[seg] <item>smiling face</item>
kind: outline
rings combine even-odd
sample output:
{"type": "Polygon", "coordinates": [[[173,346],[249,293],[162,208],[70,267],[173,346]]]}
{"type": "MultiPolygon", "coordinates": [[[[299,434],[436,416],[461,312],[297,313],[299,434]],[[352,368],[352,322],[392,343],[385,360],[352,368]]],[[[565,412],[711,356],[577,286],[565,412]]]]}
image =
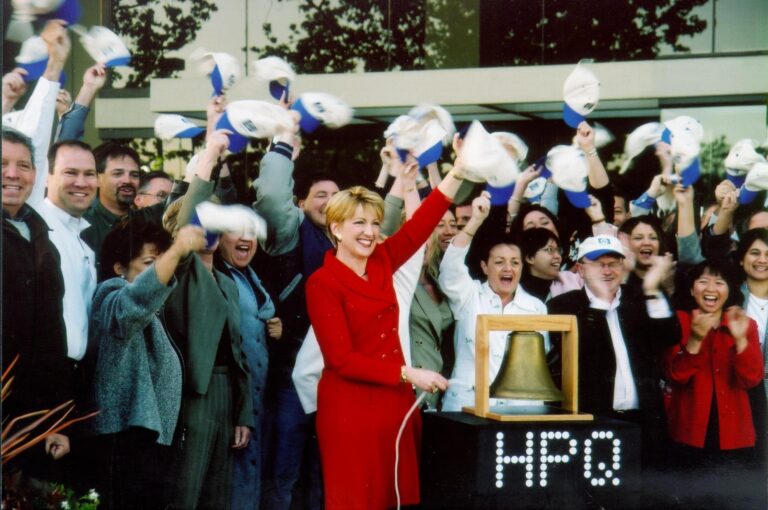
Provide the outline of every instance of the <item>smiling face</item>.
{"type": "Polygon", "coordinates": [[[557,237],[558,233],[554,224],[550,218],[546,214],[535,210],[528,213],[525,217],[523,223],[523,230],[526,230],[534,228],[543,228],[552,231],[557,237]]]}
{"type": "Polygon", "coordinates": [[[337,242],[337,256],[361,259],[366,259],[371,255],[379,240],[382,222],[372,207],[364,207],[358,204],[352,216],[340,223],[331,223],[331,232],[337,242]]]}
{"type": "Polygon", "coordinates": [[[223,259],[231,265],[239,269],[243,269],[247,267],[255,255],[257,250],[257,243],[254,238],[229,233],[221,236],[219,247],[220,253],[223,259]]]}
{"type": "Polygon", "coordinates": [[[57,151],[52,172],[48,175],[48,198],[58,207],[75,217],[79,217],[88,210],[95,197],[98,183],[94,156],[90,151],[76,146],[60,146],[57,151]]]}
{"type": "Polygon", "coordinates": [[[29,149],[23,143],[15,143],[8,140],[2,140],[2,197],[3,207],[14,218],[21,207],[29,197],[34,185],[36,172],[29,149]]]}
{"type": "Polygon", "coordinates": [[[756,282],[763,282],[768,281],[768,245],[758,238],[751,244],[740,262],[748,280],[756,282]]]}
{"type": "Polygon", "coordinates": [[[306,198],[299,201],[298,204],[313,223],[319,227],[324,228],[326,224],[326,208],[329,201],[339,190],[338,186],[334,181],[324,180],[312,184],[306,198]]]}
{"type": "Polygon", "coordinates": [[[538,250],[534,255],[526,257],[526,262],[530,267],[530,274],[535,277],[542,278],[548,280],[552,280],[556,278],[559,272],[562,261],[562,253],[560,248],[554,240],[549,239],[546,245],[538,250]]]}
{"type": "Polygon", "coordinates": [[[447,248],[453,238],[457,233],[457,226],[455,218],[452,212],[449,210],[445,212],[435,228],[435,232],[437,236],[438,244],[441,251],[444,252],[447,248]]]}
{"type": "Polygon", "coordinates": [[[502,298],[502,301],[507,301],[512,299],[516,290],[521,276],[522,262],[521,252],[518,246],[511,244],[499,244],[491,248],[487,260],[481,262],[481,268],[483,272],[487,277],[488,284],[493,291],[502,298]]]}
{"type": "Polygon", "coordinates": [[[706,313],[720,312],[727,300],[729,295],[729,288],[726,279],[720,275],[714,275],[709,272],[709,269],[705,269],[701,276],[694,281],[691,290],[691,294],[700,310],[706,313]]]}
{"type": "Polygon", "coordinates": [[[629,246],[631,250],[635,255],[637,265],[642,268],[647,268],[651,263],[653,257],[659,255],[660,246],[660,242],[657,234],[653,228],[649,225],[644,223],[638,223],[632,231],[629,240],[629,246]]]}
{"type": "Polygon", "coordinates": [[[615,296],[622,282],[623,258],[615,254],[607,254],[599,257],[596,260],[592,261],[585,257],[579,261],[579,273],[584,278],[585,284],[595,294],[599,296],[606,295],[615,296]]]}
{"type": "Polygon", "coordinates": [[[99,175],[99,197],[102,204],[110,210],[116,210],[127,211],[134,202],[140,178],[139,165],[135,160],[128,156],[118,156],[107,160],[104,172],[99,175]]]}

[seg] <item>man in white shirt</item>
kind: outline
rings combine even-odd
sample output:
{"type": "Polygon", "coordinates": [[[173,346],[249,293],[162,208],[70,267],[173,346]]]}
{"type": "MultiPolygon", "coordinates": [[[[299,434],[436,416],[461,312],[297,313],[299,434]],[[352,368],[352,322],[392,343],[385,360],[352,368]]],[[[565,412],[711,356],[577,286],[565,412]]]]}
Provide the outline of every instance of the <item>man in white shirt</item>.
{"type": "MultiPolygon", "coordinates": [[[[679,324],[659,286],[671,266],[671,256],[656,257],[644,279],[642,293],[634,293],[627,287],[622,287],[624,251],[621,242],[615,237],[601,235],[588,238],[580,245],[578,254],[579,270],[585,281],[585,288],[559,295],[548,303],[548,313],[576,315],[578,319],[579,347],[579,400],[583,410],[604,416],[637,422],[642,426],[644,460],[651,462],[658,458],[665,437],[664,414],[660,385],[661,367],[657,357],[663,347],[677,343],[681,337],[679,324]]],[[[553,341],[554,352],[559,353],[560,343],[553,341]]]]}

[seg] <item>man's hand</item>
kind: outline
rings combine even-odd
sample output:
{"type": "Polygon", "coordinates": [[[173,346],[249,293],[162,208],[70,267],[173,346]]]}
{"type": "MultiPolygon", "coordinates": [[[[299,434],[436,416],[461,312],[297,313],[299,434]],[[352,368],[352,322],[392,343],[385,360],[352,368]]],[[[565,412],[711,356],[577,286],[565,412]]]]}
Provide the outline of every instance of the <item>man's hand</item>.
{"type": "Polygon", "coordinates": [[[234,433],[234,442],[232,446],[233,449],[240,449],[245,448],[248,444],[250,440],[251,435],[251,431],[249,427],[245,426],[236,426],[234,433]]]}
{"type": "Polygon", "coordinates": [[[19,99],[25,94],[27,87],[23,77],[29,73],[21,68],[16,68],[3,76],[2,81],[2,113],[4,114],[10,111],[19,99]]]}
{"type": "Polygon", "coordinates": [[[55,104],[57,114],[60,118],[68,111],[72,104],[72,99],[70,93],[65,89],[63,88],[59,90],[56,101],[56,106],[55,104]]]}
{"type": "Polygon", "coordinates": [[[650,265],[643,279],[643,290],[645,295],[650,295],[658,293],[660,288],[675,266],[675,263],[671,253],[667,253],[662,256],[655,256],[651,258],[650,265]]]}
{"type": "Polygon", "coordinates": [[[59,80],[60,75],[65,63],[71,49],[71,43],[66,28],[66,22],[62,20],[49,20],[40,35],[47,47],[49,57],[47,67],[43,76],[46,80],[54,82],[59,80]]]}
{"type": "Polygon", "coordinates": [[[279,340],[282,336],[283,332],[283,327],[281,319],[277,317],[270,318],[266,322],[267,329],[267,333],[269,337],[275,340],[279,340]]]}
{"type": "Polygon", "coordinates": [[[582,151],[588,153],[595,149],[595,133],[591,126],[586,121],[582,121],[577,128],[575,139],[582,151]]]}
{"type": "Polygon", "coordinates": [[[486,191],[484,191],[472,201],[472,211],[470,221],[475,221],[479,225],[486,219],[489,214],[491,205],[490,200],[490,194],[486,191]]]}
{"type": "Polygon", "coordinates": [[[722,203],[725,196],[737,190],[734,184],[730,180],[725,179],[716,186],[715,191],[715,196],[718,207],[720,207],[722,203]]]}
{"type": "Polygon", "coordinates": [[[59,460],[70,452],[70,442],[68,437],[62,434],[55,433],[46,437],[45,442],[45,452],[55,460],[59,460]]]}

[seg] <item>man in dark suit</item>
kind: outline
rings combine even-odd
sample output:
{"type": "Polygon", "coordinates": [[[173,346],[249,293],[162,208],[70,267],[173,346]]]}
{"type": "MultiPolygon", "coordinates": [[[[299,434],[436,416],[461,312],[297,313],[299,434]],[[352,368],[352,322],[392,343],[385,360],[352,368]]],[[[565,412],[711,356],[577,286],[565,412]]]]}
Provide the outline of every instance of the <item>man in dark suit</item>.
{"type": "MultiPolygon", "coordinates": [[[[658,286],[671,266],[671,256],[657,257],[646,275],[643,284],[643,293],[633,293],[621,284],[624,271],[624,253],[622,245],[616,237],[596,236],[587,239],[580,245],[578,253],[581,274],[585,281],[585,288],[560,295],[549,302],[548,309],[550,314],[572,314],[578,316],[579,350],[579,401],[583,410],[604,416],[636,422],[642,426],[644,463],[652,465],[656,463],[665,436],[662,394],[660,389],[661,371],[659,356],[663,347],[678,342],[680,337],[679,324],[658,286]]],[[[559,351],[560,342],[555,342],[553,351],[556,356],[559,351]]]]}

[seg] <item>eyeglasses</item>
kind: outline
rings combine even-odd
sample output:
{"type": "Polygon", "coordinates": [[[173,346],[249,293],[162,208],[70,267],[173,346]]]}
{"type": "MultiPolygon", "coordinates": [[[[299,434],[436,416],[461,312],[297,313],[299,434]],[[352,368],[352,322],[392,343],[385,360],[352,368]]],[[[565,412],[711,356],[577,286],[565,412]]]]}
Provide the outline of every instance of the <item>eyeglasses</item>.
{"type": "Polygon", "coordinates": [[[541,251],[546,253],[549,255],[553,255],[557,254],[562,255],[563,251],[561,248],[548,246],[546,247],[541,248],[537,251],[541,251]]]}
{"type": "Polygon", "coordinates": [[[169,193],[163,192],[162,191],[155,194],[144,192],[139,193],[139,195],[147,196],[151,196],[156,198],[160,200],[165,200],[169,195],[169,193]]]}
{"type": "Polygon", "coordinates": [[[601,269],[607,268],[613,271],[617,271],[623,267],[623,263],[620,261],[615,261],[607,263],[601,263],[593,261],[585,262],[585,263],[594,267],[598,267],[601,269]]]}

